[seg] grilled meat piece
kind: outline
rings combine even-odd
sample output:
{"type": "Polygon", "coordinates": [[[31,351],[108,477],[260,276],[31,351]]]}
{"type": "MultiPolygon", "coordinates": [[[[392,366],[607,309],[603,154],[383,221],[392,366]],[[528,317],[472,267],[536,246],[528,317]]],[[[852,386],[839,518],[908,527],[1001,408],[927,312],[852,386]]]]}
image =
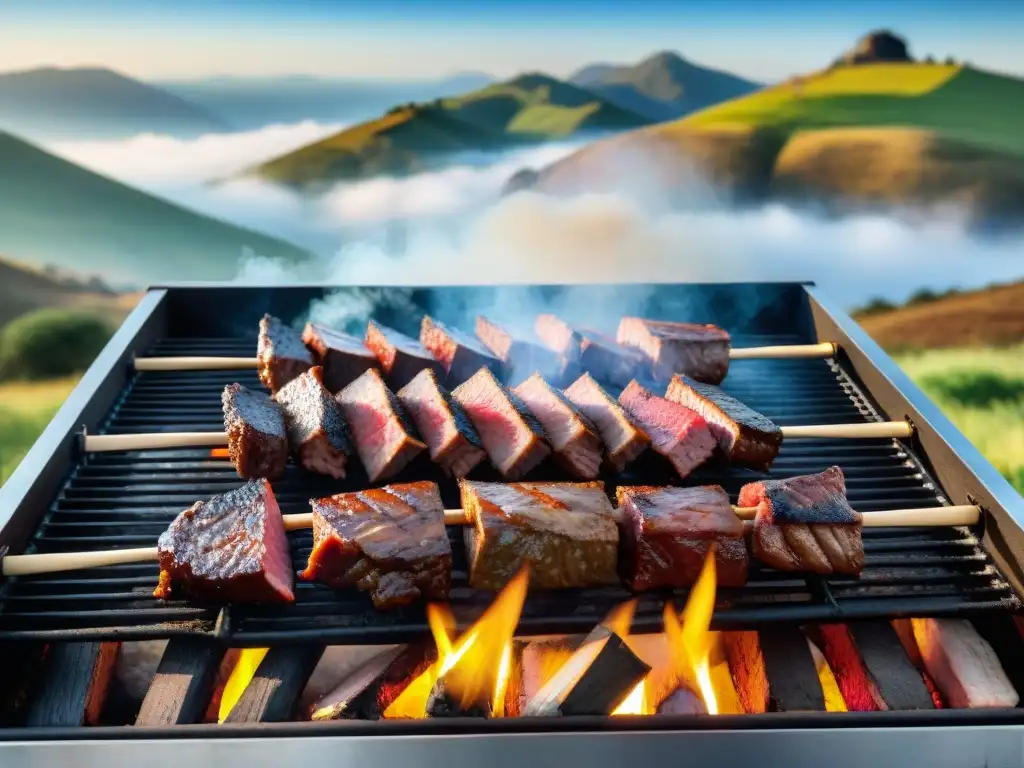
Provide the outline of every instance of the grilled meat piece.
{"type": "Polygon", "coordinates": [[[596,426],[605,447],[608,462],[616,471],[621,471],[641,454],[651,443],[650,437],[628,418],[623,408],[589,374],[585,373],[564,391],[565,396],[596,426]]]}
{"type": "Polygon", "coordinates": [[[482,316],[477,316],[475,329],[476,334],[492,353],[503,362],[508,382],[518,384],[535,372],[539,373],[547,380],[559,387],[564,382],[568,368],[564,360],[557,354],[543,345],[520,338],[507,329],[482,316]]]}
{"type": "Polygon", "coordinates": [[[353,452],[350,438],[341,405],[324,385],[322,367],[316,366],[284,386],[274,397],[283,409],[290,444],[300,464],[309,471],[337,478],[345,478],[347,459],[353,452]]]}
{"type": "Polygon", "coordinates": [[[700,383],[686,376],[675,375],[668,386],[665,397],[697,412],[706,419],[722,450],[732,464],[762,470],[769,468],[780,450],[783,438],[781,429],[764,416],[712,385],[700,383]]]}
{"type": "Polygon", "coordinates": [[[263,477],[271,479],[279,478],[285,471],[288,454],[288,446],[285,422],[280,406],[262,392],[254,392],[236,383],[226,386],[222,394],[222,405],[230,459],[240,477],[251,479],[263,477]]]}
{"type": "Polygon", "coordinates": [[[584,480],[592,480],[597,478],[602,457],[602,444],[597,428],[563,393],[546,382],[539,373],[535,373],[514,390],[540,422],[556,459],[572,476],[584,480]]]}
{"type": "Polygon", "coordinates": [[[331,393],[337,393],[369,368],[380,368],[377,359],[362,340],[320,324],[308,323],[304,329],[302,340],[311,352],[317,365],[323,367],[323,383],[331,393]]]}
{"type": "Polygon", "coordinates": [[[463,477],[479,464],[487,455],[480,437],[464,409],[438,381],[433,369],[424,369],[396,394],[429,449],[431,458],[446,474],[459,478],[463,477]]]}
{"type": "Polygon", "coordinates": [[[463,480],[460,485],[462,508],[473,523],[465,531],[471,587],[499,591],[525,563],[530,563],[530,587],[553,589],[618,584],[616,572],[619,533],[613,515],[613,509],[601,482],[577,483],[488,483],[463,480]]]}
{"type": "Polygon", "coordinates": [[[517,480],[540,464],[551,452],[541,424],[521,399],[502,385],[488,368],[482,368],[472,377],[453,391],[453,397],[465,409],[476,429],[493,466],[508,480],[517,480]]]}
{"type": "Polygon", "coordinates": [[[445,382],[448,387],[454,387],[468,379],[482,367],[487,367],[499,378],[502,374],[502,365],[500,360],[489,352],[485,346],[476,338],[448,326],[428,316],[424,316],[421,326],[420,341],[441,364],[447,377],[445,382]]]}
{"type": "Polygon", "coordinates": [[[446,374],[442,365],[423,344],[400,332],[371,321],[367,324],[366,345],[377,358],[389,386],[394,390],[400,389],[423,369],[430,368],[443,380],[446,374]]]}
{"type": "Polygon", "coordinates": [[[288,326],[278,319],[267,314],[260,320],[257,350],[257,367],[259,379],[275,395],[283,386],[313,366],[314,361],[309,351],[303,343],[301,334],[288,326]]]}
{"type": "Polygon", "coordinates": [[[862,516],[853,510],[847,502],[844,477],[841,468],[833,466],[821,473],[782,480],[751,483],[744,486],[739,494],[738,505],[742,507],[757,507],[753,536],[753,554],[762,562],[776,569],[787,571],[809,571],[821,574],[841,573],[858,574],[863,569],[864,555],[861,533],[862,516]]]}
{"type": "Polygon", "coordinates": [[[319,581],[336,588],[354,586],[369,593],[377,609],[389,609],[419,600],[448,601],[451,582],[452,552],[444,520],[444,510],[438,487],[431,482],[415,482],[384,487],[312,500],[314,546],[302,578],[319,581]]]}
{"type": "Polygon", "coordinates": [[[717,445],[708,423],[696,412],[654,394],[640,385],[634,380],[620,393],[619,402],[631,420],[649,435],[653,449],[668,459],[680,477],[685,479],[698,467],[711,457],[717,445]]]}
{"type": "Polygon", "coordinates": [[[399,400],[388,388],[377,369],[370,369],[342,390],[337,396],[355,443],[358,454],[371,483],[392,477],[402,470],[414,457],[428,447],[422,441],[399,400]]]}
{"type": "Polygon", "coordinates": [[[641,350],[651,361],[653,374],[657,379],[667,381],[676,373],[683,373],[698,381],[716,385],[723,381],[729,369],[730,335],[718,326],[649,320],[637,317],[623,317],[620,321],[617,334],[618,343],[641,350]]]}
{"type": "Polygon", "coordinates": [[[559,354],[570,364],[574,364],[580,372],[588,372],[597,378],[621,387],[634,378],[642,378],[650,374],[650,362],[645,354],[636,349],[621,345],[612,338],[596,330],[574,327],[554,315],[541,315],[536,320],[535,331],[548,347],[559,354]]]}
{"type": "Polygon", "coordinates": [[[248,482],[242,487],[197,503],[179,514],[158,540],[160,579],[154,594],[158,598],[169,599],[175,586],[180,585],[185,592],[201,600],[219,602],[294,603],[292,563],[282,517],[270,483],[265,478],[248,482]]]}
{"type": "Polygon", "coordinates": [[[744,526],[731,507],[728,495],[721,486],[703,486],[686,488],[639,486],[627,486],[617,488],[618,505],[622,515],[622,553],[620,574],[634,592],[662,588],[678,588],[693,585],[700,573],[710,546],[714,543],[717,581],[720,586],[737,587],[746,584],[749,559],[744,536],[744,526]]]}

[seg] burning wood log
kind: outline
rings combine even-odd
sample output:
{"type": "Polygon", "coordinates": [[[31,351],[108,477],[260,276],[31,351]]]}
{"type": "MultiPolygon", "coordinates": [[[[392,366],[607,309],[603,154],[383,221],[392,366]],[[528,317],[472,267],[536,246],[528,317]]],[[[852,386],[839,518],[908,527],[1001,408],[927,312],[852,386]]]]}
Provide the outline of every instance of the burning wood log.
{"type": "Polygon", "coordinates": [[[797,627],[779,626],[756,631],[729,632],[724,635],[728,657],[737,692],[747,713],[762,713],[770,711],[826,711],[825,700],[815,664],[804,634],[797,627]]]}
{"type": "Polygon", "coordinates": [[[87,725],[98,725],[113,676],[120,643],[83,642],[55,643],[49,649],[42,677],[27,710],[26,723],[27,727],[65,727],[87,725]]]}
{"type": "Polygon", "coordinates": [[[262,722],[281,722],[290,719],[299,697],[324,651],[324,645],[297,645],[270,649],[259,665],[255,674],[223,722],[229,723],[262,722]]]}
{"type": "MultiPolygon", "coordinates": [[[[317,721],[341,719],[369,719],[369,704],[376,704],[376,692],[388,670],[399,658],[408,653],[409,647],[403,645],[378,650],[376,654],[362,662],[357,668],[353,670],[335,687],[318,699],[311,709],[309,716],[311,720],[317,721]],[[373,695],[366,697],[367,690],[373,695]]],[[[421,657],[424,649],[419,648],[421,657]]]]}
{"type": "Polygon", "coordinates": [[[216,676],[225,652],[224,647],[219,643],[200,638],[176,638],[169,642],[160,661],[154,678],[147,691],[135,721],[135,726],[161,726],[196,723],[201,722],[213,692],[216,676]]]}
{"type": "Polygon", "coordinates": [[[686,687],[678,688],[658,705],[657,714],[662,715],[701,715],[708,714],[707,707],[700,694],[686,687]]]}

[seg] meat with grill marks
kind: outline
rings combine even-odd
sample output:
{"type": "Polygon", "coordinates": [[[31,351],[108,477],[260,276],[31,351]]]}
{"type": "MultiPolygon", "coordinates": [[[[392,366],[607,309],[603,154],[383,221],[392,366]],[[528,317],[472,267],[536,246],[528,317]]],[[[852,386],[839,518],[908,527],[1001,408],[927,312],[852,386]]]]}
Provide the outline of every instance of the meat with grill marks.
{"type": "Polygon", "coordinates": [[[415,482],[388,486],[312,500],[314,546],[302,578],[321,582],[337,588],[355,586],[369,593],[377,609],[390,609],[420,600],[447,601],[451,585],[452,552],[444,518],[444,510],[438,487],[431,482],[415,482]]]}
{"type": "Polygon", "coordinates": [[[283,410],[290,445],[300,464],[309,471],[337,478],[345,478],[348,457],[354,452],[341,405],[324,385],[322,367],[316,366],[284,386],[275,397],[283,410]]]}
{"type": "Polygon", "coordinates": [[[222,403],[225,431],[227,435],[229,456],[239,476],[249,479],[261,478],[276,479],[285,473],[288,455],[288,444],[285,422],[280,406],[263,392],[254,392],[238,383],[227,385],[222,394],[222,403]]]}
{"type": "Polygon", "coordinates": [[[422,343],[396,330],[387,327],[370,320],[367,325],[366,344],[376,357],[389,387],[396,391],[407,384],[420,371],[428,368],[433,369],[440,379],[444,380],[446,373],[442,365],[422,343]]]}
{"type": "Polygon", "coordinates": [[[308,323],[303,332],[303,341],[311,352],[317,365],[323,367],[323,383],[332,394],[338,392],[356,378],[370,368],[380,368],[377,359],[362,340],[320,324],[308,323]]]}
{"type": "Polygon", "coordinates": [[[527,563],[530,567],[530,588],[552,589],[611,585],[619,583],[616,571],[619,535],[612,506],[602,483],[489,483],[464,480],[460,483],[462,507],[472,523],[465,530],[470,585],[476,589],[499,590],[527,563]]]}
{"type": "Polygon", "coordinates": [[[562,386],[569,369],[562,357],[541,344],[520,337],[507,328],[494,322],[483,316],[477,316],[475,328],[476,334],[492,353],[503,362],[507,380],[512,385],[518,384],[534,373],[539,373],[547,380],[557,386],[562,386]]]}
{"type": "Polygon", "coordinates": [[[159,598],[170,598],[180,586],[184,592],[198,599],[223,603],[294,603],[294,576],[283,520],[270,483],[265,478],[248,482],[242,487],[197,503],[180,513],[158,540],[160,579],[154,594],[159,598]]]}
{"type": "Polygon", "coordinates": [[[453,391],[453,397],[466,411],[478,433],[492,465],[508,480],[519,480],[550,455],[551,451],[541,424],[520,397],[503,386],[488,368],[482,368],[472,377],[453,391]]]}
{"type": "Polygon", "coordinates": [[[613,338],[593,329],[575,327],[554,315],[547,314],[538,317],[535,326],[537,334],[549,348],[561,355],[568,363],[576,366],[580,372],[589,372],[596,378],[621,387],[626,386],[631,379],[648,377],[650,370],[650,363],[646,355],[639,350],[621,345],[613,338]]]}
{"type": "Polygon", "coordinates": [[[653,377],[667,382],[675,373],[685,374],[698,381],[717,385],[723,381],[729,369],[730,337],[726,331],[714,325],[649,320],[637,317],[623,317],[620,321],[616,340],[621,344],[641,350],[651,361],[653,377]]]}
{"type": "Polygon", "coordinates": [[[472,471],[487,455],[480,437],[464,409],[438,380],[433,370],[424,369],[396,394],[430,452],[431,459],[448,475],[460,478],[472,471]]]}
{"type": "Polygon", "coordinates": [[[604,446],[606,460],[613,469],[621,471],[651,445],[650,436],[629,419],[621,405],[604,390],[590,375],[585,373],[564,391],[565,396],[597,427],[604,446]]]}
{"type": "Polygon", "coordinates": [[[715,386],[698,382],[686,376],[676,375],[672,379],[667,388],[665,397],[700,414],[708,423],[722,451],[732,464],[766,471],[771,466],[781,447],[783,438],[781,429],[767,418],[715,386]]]}
{"type": "Polygon", "coordinates": [[[336,395],[370,483],[393,477],[406,467],[410,461],[427,448],[426,444],[422,441],[399,400],[387,386],[376,369],[370,369],[336,395]]]}
{"type": "Polygon", "coordinates": [[[841,468],[834,466],[820,473],[748,484],[741,489],[738,501],[739,507],[757,507],[752,539],[754,555],[765,564],[782,571],[808,571],[825,575],[834,573],[859,574],[865,564],[861,530],[862,516],[852,509],[847,501],[844,476],[841,468]]]}
{"type": "Polygon", "coordinates": [[[488,367],[497,377],[503,374],[501,360],[492,354],[478,339],[446,325],[428,316],[424,316],[421,326],[420,341],[441,364],[446,374],[445,384],[449,387],[454,387],[464,382],[482,367],[488,367]]]}
{"type": "Polygon", "coordinates": [[[541,423],[547,439],[553,450],[555,459],[573,477],[584,480],[595,480],[599,474],[603,446],[596,426],[561,391],[547,383],[537,372],[513,390],[517,394],[541,423]]]}
{"type": "Polygon", "coordinates": [[[281,320],[268,314],[263,317],[259,324],[259,334],[257,348],[257,370],[259,379],[272,393],[276,393],[286,384],[313,366],[314,362],[311,354],[302,341],[301,333],[285,325],[281,320]]]}

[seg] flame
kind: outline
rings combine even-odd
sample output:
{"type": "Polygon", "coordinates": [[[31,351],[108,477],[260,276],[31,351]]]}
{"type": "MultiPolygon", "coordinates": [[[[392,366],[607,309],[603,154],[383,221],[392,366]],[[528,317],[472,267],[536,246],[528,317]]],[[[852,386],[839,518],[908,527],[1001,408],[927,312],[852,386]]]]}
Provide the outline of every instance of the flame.
{"type": "Polygon", "coordinates": [[[807,641],[815,664],[824,697],[827,712],[844,712],[848,710],[837,681],[831,668],[820,649],[808,637],[807,641]]]}
{"type": "Polygon", "coordinates": [[[480,705],[496,717],[504,716],[504,699],[512,669],[512,638],[525,599],[528,583],[528,569],[524,567],[504,588],[480,618],[453,643],[451,638],[456,623],[447,607],[433,604],[428,606],[427,618],[438,650],[438,659],[405,689],[384,712],[384,718],[425,718],[429,696],[437,681],[443,678],[446,695],[465,709],[480,705]]]}
{"type": "Polygon", "coordinates": [[[229,449],[227,448],[213,448],[210,452],[210,458],[217,459],[226,459],[230,458],[229,449]]]}
{"type": "Polygon", "coordinates": [[[223,723],[226,719],[253,678],[259,666],[268,652],[270,648],[245,648],[240,651],[238,658],[225,684],[218,713],[218,722],[223,723]]]}
{"type": "Polygon", "coordinates": [[[648,696],[648,689],[646,678],[638,683],[623,702],[611,713],[613,716],[628,715],[647,715],[652,714],[652,708],[648,696]]]}

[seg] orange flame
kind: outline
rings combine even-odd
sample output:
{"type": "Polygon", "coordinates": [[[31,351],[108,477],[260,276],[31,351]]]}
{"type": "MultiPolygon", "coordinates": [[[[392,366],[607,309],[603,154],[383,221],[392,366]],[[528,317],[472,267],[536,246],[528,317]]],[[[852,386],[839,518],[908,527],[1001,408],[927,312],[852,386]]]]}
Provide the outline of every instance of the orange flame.
{"type": "Polygon", "coordinates": [[[612,714],[613,716],[628,715],[645,715],[652,714],[653,709],[649,700],[647,682],[646,678],[638,683],[627,697],[612,714]]]}
{"type": "Polygon", "coordinates": [[[808,638],[807,641],[815,664],[824,697],[827,712],[844,712],[848,710],[837,681],[830,666],[817,645],[808,638]]]}
{"type": "Polygon", "coordinates": [[[217,459],[226,459],[230,458],[229,449],[227,448],[213,448],[210,452],[210,458],[217,459]]]}

